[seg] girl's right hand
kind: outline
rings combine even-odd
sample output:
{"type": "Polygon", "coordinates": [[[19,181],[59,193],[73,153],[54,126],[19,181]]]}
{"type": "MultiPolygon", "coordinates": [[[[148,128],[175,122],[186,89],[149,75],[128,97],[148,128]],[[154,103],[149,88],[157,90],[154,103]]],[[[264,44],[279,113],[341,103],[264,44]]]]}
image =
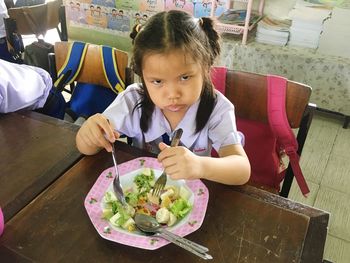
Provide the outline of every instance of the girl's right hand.
{"type": "Polygon", "coordinates": [[[85,121],[82,126],[79,130],[77,134],[76,140],[77,146],[80,152],[87,155],[91,155],[97,153],[101,148],[105,148],[108,153],[112,151],[111,143],[114,143],[116,139],[118,139],[120,135],[118,132],[116,132],[106,117],[99,113],[92,116],[85,121]]]}

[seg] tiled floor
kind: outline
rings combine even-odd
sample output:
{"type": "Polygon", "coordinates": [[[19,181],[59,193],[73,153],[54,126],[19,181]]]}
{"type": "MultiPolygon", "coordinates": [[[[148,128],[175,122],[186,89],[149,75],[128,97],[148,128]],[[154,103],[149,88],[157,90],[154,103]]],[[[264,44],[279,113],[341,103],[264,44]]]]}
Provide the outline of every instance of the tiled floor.
{"type": "Polygon", "coordinates": [[[302,169],[310,187],[311,193],[307,199],[303,197],[298,187],[294,181],[289,198],[308,205],[330,212],[330,217],[329,228],[324,256],[324,258],[332,262],[341,263],[350,263],[350,257],[350,161],[350,128],[346,129],[342,129],[342,120],[333,116],[321,113],[317,113],[314,117],[302,155],[301,162],[302,169]]]}

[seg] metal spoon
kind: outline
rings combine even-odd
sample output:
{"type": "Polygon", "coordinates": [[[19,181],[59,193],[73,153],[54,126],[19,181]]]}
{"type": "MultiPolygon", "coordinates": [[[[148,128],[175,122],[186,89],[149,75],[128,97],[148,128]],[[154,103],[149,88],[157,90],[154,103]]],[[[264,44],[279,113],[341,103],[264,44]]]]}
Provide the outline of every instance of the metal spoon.
{"type": "Polygon", "coordinates": [[[142,214],[136,214],[134,219],[137,227],[144,232],[153,234],[161,237],[169,241],[202,258],[208,260],[214,258],[205,252],[209,252],[208,248],[207,248],[187,239],[177,235],[167,230],[160,225],[156,220],[156,219],[151,216],[146,215],[142,214]]]}

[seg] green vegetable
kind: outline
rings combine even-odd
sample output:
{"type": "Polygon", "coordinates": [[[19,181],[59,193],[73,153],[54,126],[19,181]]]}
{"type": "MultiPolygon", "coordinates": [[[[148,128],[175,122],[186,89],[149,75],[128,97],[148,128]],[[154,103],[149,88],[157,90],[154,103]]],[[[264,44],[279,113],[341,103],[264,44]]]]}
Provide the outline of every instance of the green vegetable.
{"type": "MultiPolygon", "coordinates": [[[[118,201],[113,191],[107,191],[103,197],[104,205],[102,213],[102,218],[108,220],[113,226],[120,227],[129,231],[135,231],[135,224],[132,217],[134,216],[135,210],[139,211],[146,207],[150,204],[149,194],[154,184],[155,178],[155,173],[153,169],[148,168],[144,168],[141,173],[136,175],[133,181],[133,185],[124,191],[126,200],[128,205],[124,206],[118,201]]],[[[167,196],[168,202],[167,207],[174,219],[172,224],[183,218],[191,211],[192,207],[188,201],[191,194],[189,190],[185,187],[181,186],[180,190],[174,190],[171,192],[180,192],[180,198],[178,194],[176,195],[177,200],[171,200],[167,196]]],[[[175,186],[172,188],[176,189],[175,186]]]]}
{"type": "Polygon", "coordinates": [[[114,214],[111,208],[106,208],[108,209],[103,209],[103,211],[102,218],[108,220],[114,215],[114,214]]]}
{"type": "Polygon", "coordinates": [[[137,193],[131,192],[130,192],[126,194],[125,198],[128,204],[132,206],[133,207],[135,207],[137,205],[139,197],[137,193]]]}
{"type": "Polygon", "coordinates": [[[104,196],[104,200],[107,204],[110,203],[117,201],[117,199],[114,193],[115,192],[109,191],[107,191],[104,196]]]}
{"type": "Polygon", "coordinates": [[[117,201],[112,203],[111,202],[112,208],[113,215],[114,213],[115,215],[118,211],[118,202],[117,201]]]}
{"type": "Polygon", "coordinates": [[[150,191],[152,187],[152,183],[154,180],[154,171],[152,170],[150,170],[150,172],[138,174],[134,179],[134,183],[136,184],[137,188],[140,193],[148,192],[150,191]]]}
{"type": "Polygon", "coordinates": [[[191,210],[191,206],[187,201],[182,198],[175,200],[175,202],[171,206],[169,210],[178,218],[182,218],[191,210]]]}
{"type": "Polygon", "coordinates": [[[129,218],[131,218],[130,216],[124,208],[123,206],[118,203],[119,207],[118,205],[118,211],[120,215],[119,220],[118,218],[118,223],[120,226],[124,224],[129,218]]]}
{"type": "MultiPolygon", "coordinates": [[[[117,226],[121,226],[125,224],[131,217],[119,202],[115,202],[115,206],[113,207],[117,207],[117,212],[108,219],[113,225],[117,226]]],[[[114,214],[114,211],[113,212],[114,214]]]]}

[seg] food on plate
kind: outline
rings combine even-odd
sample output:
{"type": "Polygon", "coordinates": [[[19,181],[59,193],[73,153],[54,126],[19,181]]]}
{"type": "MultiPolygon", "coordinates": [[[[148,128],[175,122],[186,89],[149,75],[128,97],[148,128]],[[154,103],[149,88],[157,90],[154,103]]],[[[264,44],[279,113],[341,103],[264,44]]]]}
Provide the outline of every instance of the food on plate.
{"type": "Polygon", "coordinates": [[[103,218],[109,220],[110,224],[116,227],[120,227],[131,232],[136,230],[134,219],[135,213],[140,213],[152,216],[156,219],[158,223],[169,226],[172,226],[177,223],[191,211],[192,207],[189,201],[191,193],[186,186],[166,185],[159,198],[152,195],[153,186],[155,182],[155,178],[154,171],[149,168],[144,168],[141,172],[135,176],[132,186],[127,187],[123,189],[127,203],[124,207],[117,199],[113,191],[107,191],[103,198],[103,218]]]}

